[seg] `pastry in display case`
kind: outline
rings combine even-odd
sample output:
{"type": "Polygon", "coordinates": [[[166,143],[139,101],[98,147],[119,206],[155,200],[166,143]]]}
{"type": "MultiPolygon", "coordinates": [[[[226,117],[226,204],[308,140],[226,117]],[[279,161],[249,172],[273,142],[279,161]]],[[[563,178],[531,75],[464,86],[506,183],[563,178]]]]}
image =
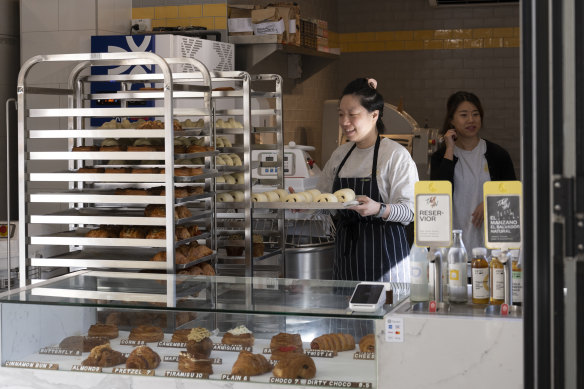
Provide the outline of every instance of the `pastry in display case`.
{"type": "MultiPolygon", "coordinates": [[[[136,274],[120,283],[114,274],[108,275],[103,272],[81,271],[23,291],[18,291],[1,299],[3,337],[18,329],[20,336],[9,348],[4,346],[1,363],[5,367],[16,366],[20,363],[46,362],[58,367],[59,372],[82,371],[81,367],[98,369],[93,371],[102,374],[144,374],[175,379],[196,379],[190,385],[205,387],[207,380],[225,381],[240,380],[252,383],[287,383],[300,385],[358,387],[377,387],[377,364],[375,354],[369,346],[362,351],[355,350],[356,344],[375,346],[375,333],[381,329],[384,316],[393,308],[389,304],[376,313],[355,312],[348,316],[347,302],[357,282],[349,281],[305,280],[228,277],[192,277],[157,274],[136,274]],[[132,300],[134,294],[139,295],[148,290],[151,295],[164,296],[166,281],[176,277],[177,302],[173,308],[163,303],[132,300]],[[93,292],[97,298],[105,292],[110,299],[88,298],[93,292]],[[37,322],[44,322],[42,333],[38,333],[37,322]],[[253,304],[245,303],[248,296],[254,300],[253,304]],[[94,333],[101,334],[101,338],[89,336],[94,333]],[[66,350],[77,350],[66,354],[66,350]]],[[[395,284],[394,303],[400,304],[408,296],[395,284]]]]}

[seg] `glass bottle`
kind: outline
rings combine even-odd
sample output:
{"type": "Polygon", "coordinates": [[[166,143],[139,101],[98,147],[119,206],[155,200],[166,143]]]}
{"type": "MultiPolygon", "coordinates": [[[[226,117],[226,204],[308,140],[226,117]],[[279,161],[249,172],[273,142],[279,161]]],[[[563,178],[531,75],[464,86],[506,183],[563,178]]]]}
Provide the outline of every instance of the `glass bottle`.
{"type": "Polygon", "coordinates": [[[425,247],[419,247],[414,243],[411,248],[410,255],[410,302],[416,302],[429,301],[429,291],[428,286],[429,282],[428,273],[429,262],[428,257],[428,249],[425,247]]]}
{"type": "Polygon", "coordinates": [[[510,255],[512,262],[512,300],[514,305],[522,305],[523,290],[522,267],[520,261],[520,250],[511,250],[510,255]]]}
{"type": "Polygon", "coordinates": [[[467,266],[468,256],[462,240],[462,230],[453,230],[453,242],[448,252],[448,293],[450,302],[461,303],[465,303],[468,301],[467,282],[467,266]]]}
{"type": "Polygon", "coordinates": [[[499,260],[502,254],[501,250],[493,250],[491,254],[490,269],[489,275],[490,279],[490,304],[496,305],[500,305],[504,303],[505,295],[505,285],[504,264],[499,260]]]}
{"type": "Polygon", "coordinates": [[[489,265],[486,259],[487,253],[487,249],[482,247],[472,248],[471,274],[472,294],[472,300],[473,304],[489,304],[489,265]]]}

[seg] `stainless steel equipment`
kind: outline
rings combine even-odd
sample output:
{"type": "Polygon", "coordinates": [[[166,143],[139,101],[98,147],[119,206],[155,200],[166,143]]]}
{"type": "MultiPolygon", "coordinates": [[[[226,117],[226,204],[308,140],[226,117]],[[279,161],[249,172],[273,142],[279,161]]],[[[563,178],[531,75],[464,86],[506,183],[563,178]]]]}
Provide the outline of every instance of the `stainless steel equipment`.
{"type": "Polygon", "coordinates": [[[286,278],[310,279],[333,279],[333,267],[335,252],[335,242],[336,231],[330,214],[321,211],[317,211],[306,216],[306,212],[301,212],[294,214],[289,214],[290,218],[286,218],[287,245],[285,256],[286,270],[285,274],[286,278]]]}

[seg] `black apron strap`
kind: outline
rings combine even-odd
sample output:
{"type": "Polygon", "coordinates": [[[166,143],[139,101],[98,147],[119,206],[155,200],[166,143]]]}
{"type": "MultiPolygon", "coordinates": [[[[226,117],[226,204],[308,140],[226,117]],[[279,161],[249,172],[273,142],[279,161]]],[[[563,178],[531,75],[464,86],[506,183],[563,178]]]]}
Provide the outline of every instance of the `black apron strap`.
{"type": "Polygon", "coordinates": [[[378,155],[380,144],[381,138],[378,134],[374,150],[373,160],[372,169],[372,174],[371,178],[373,179],[376,178],[377,166],[378,155]]]}

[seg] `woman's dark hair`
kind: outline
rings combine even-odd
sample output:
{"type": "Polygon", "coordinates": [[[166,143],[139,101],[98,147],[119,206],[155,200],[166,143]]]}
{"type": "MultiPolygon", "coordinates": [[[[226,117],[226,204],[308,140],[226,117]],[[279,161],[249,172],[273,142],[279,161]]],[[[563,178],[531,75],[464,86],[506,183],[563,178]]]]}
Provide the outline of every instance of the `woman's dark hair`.
{"type": "Polygon", "coordinates": [[[377,131],[380,133],[384,133],[385,127],[381,119],[383,115],[384,101],[382,96],[375,88],[370,85],[369,79],[365,78],[359,78],[350,82],[344,89],[342,93],[341,98],[346,95],[354,95],[358,97],[360,101],[360,103],[368,112],[379,111],[379,115],[376,124],[377,131]]]}
{"type": "Polygon", "coordinates": [[[446,105],[447,111],[443,124],[441,131],[441,135],[444,135],[448,130],[452,128],[451,122],[453,118],[454,114],[458,108],[460,104],[466,101],[476,106],[481,118],[481,124],[484,119],[484,112],[480,101],[478,97],[474,94],[470,92],[462,91],[458,91],[453,94],[449,97],[446,105]]]}

